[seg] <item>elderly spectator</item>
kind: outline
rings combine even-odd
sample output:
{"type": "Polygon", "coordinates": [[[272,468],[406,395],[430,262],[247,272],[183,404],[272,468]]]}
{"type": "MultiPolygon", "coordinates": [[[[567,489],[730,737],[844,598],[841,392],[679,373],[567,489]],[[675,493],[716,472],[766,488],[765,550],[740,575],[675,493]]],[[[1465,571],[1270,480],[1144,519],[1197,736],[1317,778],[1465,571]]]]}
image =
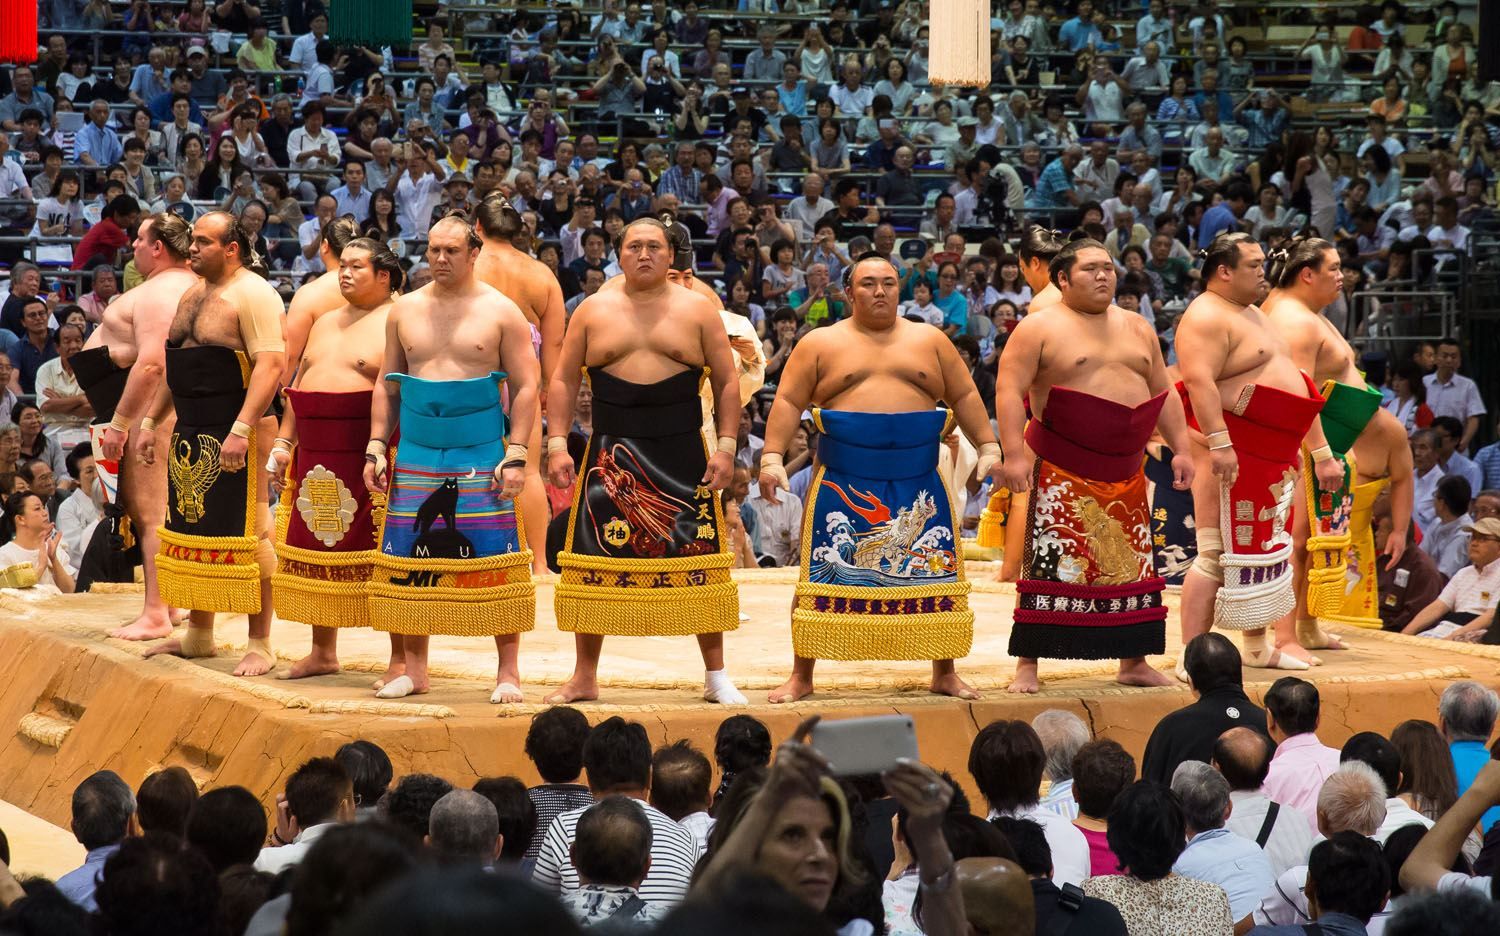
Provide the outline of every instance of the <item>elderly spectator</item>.
{"type": "Polygon", "coordinates": [[[1468,514],[1471,488],[1470,482],[1463,477],[1450,474],[1441,479],[1434,493],[1434,504],[1438,522],[1423,531],[1424,537],[1420,548],[1429,555],[1445,577],[1451,578],[1468,563],[1468,548],[1472,519],[1468,514]]]}
{"type": "MultiPolygon", "coordinates": [[[[649,820],[653,835],[650,870],[638,888],[641,898],[651,904],[670,905],[681,901],[686,894],[702,850],[692,833],[646,802],[651,776],[651,746],[643,726],[613,716],[592,728],[583,748],[583,763],[591,792],[596,800],[608,796],[626,796],[638,802],[649,820]]],[[[560,813],[547,830],[533,875],[533,881],[546,892],[566,896],[584,886],[572,858],[577,826],[587,807],[560,813]]]]}
{"type": "Polygon", "coordinates": [[[1339,767],[1338,751],[1323,744],[1315,734],[1320,722],[1320,700],[1317,688],[1312,683],[1288,675],[1277,680],[1265,694],[1268,734],[1277,745],[1264,785],[1265,792],[1274,800],[1302,812],[1310,819],[1315,819],[1319,790],[1326,778],[1339,767]]]}
{"type": "Polygon", "coordinates": [[[1109,844],[1122,865],[1124,874],[1090,878],[1082,884],[1085,894],[1108,901],[1118,908],[1132,936],[1163,936],[1187,932],[1228,933],[1232,927],[1229,904],[1224,889],[1215,884],[1192,880],[1173,873],[1172,866],[1184,850],[1187,830],[1180,802],[1165,785],[1141,780],[1121,793],[1110,813],[1109,844]]]}
{"type": "Polygon", "coordinates": [[[73,322],[59,327],[56,333],[57,356],[41,364],[37,371],[34,384],[47,427],[46,432],[64,449],[68,450],[89,437],[87,427],[93,416],[93,411],[79,385],[71,364],[72,357],[83,348],[85,337],[83,327],[73,322]]]}
{"type": "Polygon", "coordinates": [[[1212,765],[1229,785],[1232,810],[1225,825],[1230,831],[1264,850],[1274,876],[1303,863],[1315,838],[1314,825],[1300,811],[1282,806],[1268,797],[1262,789],[1270,764],[1273,746],[1266,734],[1244,727],[1236,727],[1225,732],[1214,742],[1212,765]]]}
{"type": "MultiPolygon", "coordinates": [[[[1494,617],[1497,592],[1500,584],[1500,530],[1500,520],[1487,517],[1465,527],[1468,537],[1467,554],[1471,564],[1459,570],[1443,588],[1436,599],[1415,614],[1401,632],[1407,634],[1429,633],[1433,636],[1467,642],[1480,641],[1488,635],[1494,617]]],[[[1452,479],[1461,484],[1463,479],[1452,479]]]]}
{"type": "Polygon", "coordinates": [[[1078,817],[1078,801],[1073,795],[1073,758],[1091,739],[1089,728],[1080,717],[1072,712],[1059,709],[1050,709],[1040,713],[1032,719],[1031,725],[1043,745],[1045,756],[1044,777],[1049,782],[1048,792],[1040,801],[1041,807],[1058,813],[1071,820],[1078,817]]]}
{"type": "MultiPolygon", "coordinates": [[[[1466,680],[1453,683],[1442,694],[1439,704],[1439,730],[1448,742],[1461,797],[1475,782],[1475,778],[1490,758],[1486,745],[1493,731],[1500,704],[1500,699],[1493,690],[1476,682],[1466,680]]],[[[1486,808],[1480,821],[1481,831],[1488,832],[1500,819],[1500,808],[1486,808]]]]}
{"type": "MultiPolygon", "coordinates": [[[[1324,783],[1317,800],[1317,827],[1326,839],[1347,831],[1369,839],[1378,831],[1385,819],[1386,789],[1378,774],[1364,763],[1352,761],[1339,767],[1324,783]]],[[[1309,869],[1305,864],[1285,871],[1262,899],[1253,916],[1257,924],[1291,925],[1310,918],[1308,893],[1305,889],[1309,869]]]]}
{"type": "Polygon", "coordinates": [[[127,783],[112,771],[100,770],[82,781],[73,791],[71,809],[71,831],[87,852],[83,866],[58,878],[57,887],[69,900],[91,913],[97,909],[95,894],[101,874],[106,864],[119,850],[128,833],[136,808],[135,796],[127,783]]]}
{"type": "Polygon", "coordinates": [[[1197,636],[1183,649],[1183,666],[1197,700],[1186,707],[1163,717],[1152,731],[1143,756],[1141,778],[1167,784],[1180,763],[1186,760],[1207,761],[1212,755],[1216,740],[1227,730],[1241,725],[1266,734],[1266,713],[1251,702],[1243,691],[1241,655],[1234,644],[1221,634],[1210,632],[1197,636]]]}
{"type": "Polygon", "coordinates": [[[1055,880],[1060,884],[1079,884],[1089,876],[1090,850],[1087,838],[1069,819],[1040,805],[1038,793],[1047,756],[1036,732],[1024,721],[996,720],[980,730],[970,749],[968,769],[989,806],[991,819],[1000,816],[1029,819],[1042,824],[1052,851],[1055,880]]]}
{"type": "Polygon", "coordinates": [[[1438,463],[1445,477],[1457,475],[1463,477],[1468,483],[1470,495],[1474,496],[1483,489],[1483,470],[1459,448],[1465,426],[1460,420],[1450,415],[1436,415],[1430,426],[1436,433],[1438,463]]]}
{"type": "Polygon", "coordinates": [[[504,842],[500,835],[498,812],[490,799],[476,791],[454,789],[436,801],[429,816],[429,831],[424,840],[438,864],[447,867],[474,866],[488,868],[498,859],[504,842]]]}
{"type": "Polygon", "coordinates": [[[14,364],[22,394],[34,394],[37,374],[44,363],[56,357],[58,352],[52,333],[48,326],[50,315],[46,301],[37,295],[26,301],[21,308],[21,318],[23,329],[23,339],[15,348],[14,364]]]}
{"type": "Polygon", "coordinates": [[[1025,207],[1029,210],[1061,209],[1077,205],[1083,200],[1074,183],[1074,173],[1083,159],[1083,148],[1075,143],[1065,147],[1059,156],[1046,165],[1033,189],[1026,198],[1025,207]]]}
{"type": "Polygon", "coordinates": [[[1179,765],[1172,779],[1171,789],[1181,802],[1188,836],[1187,845],[1173,866],[1174,872],[1185,877],[1216,884],[1223,888],[1229,900],[1231,916],[1239,930],[1252,926],[1250,918],[1260,899],[1274,885],[1275,876],[1269,859],[1259,846],[1235,834],[1224,826],[1233,809],[1229,783],[1217,770],[1201,761],[1186,761],[1179,765]]]}
{"type": "Polygon", "coordinates": [[[88,166],[102,168],[119,162],[123,156],[123,146],[115,130],[110,127],[110,107],[107,101],[97,99],[91,102],[88,113],[88,122],[76,133],[75,144],[78,161],[88,166]]]}

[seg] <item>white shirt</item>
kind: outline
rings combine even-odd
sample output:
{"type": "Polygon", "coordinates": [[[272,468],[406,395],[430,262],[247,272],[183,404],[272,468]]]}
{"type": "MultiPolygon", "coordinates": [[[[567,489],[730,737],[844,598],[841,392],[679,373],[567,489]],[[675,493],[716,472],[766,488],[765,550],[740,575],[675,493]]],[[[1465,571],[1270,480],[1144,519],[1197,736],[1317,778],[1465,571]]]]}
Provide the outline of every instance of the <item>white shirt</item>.
{"type": "MultiPolygon", "coordinates": [[[[39,406],[47,401],[44,391],[48,389],[61,396],[75,396],[83,394],[75,375],[67,373],[62,367],[62,359],[54,357],[40,365],[35,376],[35,391],[39,406]]],[[[47,412],[46,419],[48,430],[61,429],[80,429],[88,424],[90,417],[75,413],[47,412]]],[[[57,435],[49,431],[49,435],[57,435]]]]}
{"type": "Polygon", "coordinates": [[[335,827],[338,823],[322,823],[302,830],[290,845],[263,847],[254,863],[255,870],[275,875],[286,868],[301,862],[314,842],[330,829],[335,827]]]}
{"type": "MultiPolygon", "coordinates": [[[[1014,818],[1031,820],[1041,825],[1052,853],[1053,867],[1053,881],[1060,887],[1065,884],[1081,885],[1082,881],[1090,876],[1090,858],[1088,842],[1081,831],[1067,818],[1037,803],[1005,814],[1014,818]]],[[[991,810],[988,818],[992,819],[1001,814],[991,810]]]]}
{"type": "Polygon", "coordinates": [[[715,824],[715,819],[703,810],[686,816],[679,820],[679,824],[692,833],[699,844],[700,849],[707,851],[707,839],[715,824]]]}
{"type": "Polygon", "coordinates": [[[443,184],[434,173],[428,172],[415,182],[408,171],[403,173],[396,187],[397,218],[402,229],[414,236],[419,236],[430,229],[432,213],[442,195],[443,184]]]}
{"type": "Polygon", "coordinates": [[[1400,828],[1413,824],[1419,824],[1428,829],[1432,828],[1435,822],[1413,809],[1403,800],[1398,797],[1389,797],[1386,802],[1386,819],[1377,830],[1373,838],[1383,846],[1390,835],[1400,828]]]}
{"type": "Polygon", "coordinates": [[[1460,569],[1444,587],[1437,599],[1456,613],[1479,613],[1496,607],[1500,594],[1500,560],[1489,564],[1481,571],[1471,564],[1460,569]]]}
{"type": "Polygon", "coordinates": [[[1420,529],[1426,530],[1436,525],[1438,521],[1433,500],[1438,484],[1445,475],[1439,466],[1435,464],[1425,475],[1414,471],[1413,510],[1413,517],[1420,529]]]}
{"type": "MultiPolygon", "coordinates": [[[[689,888],[694,868],[703,851],[693,833],[647,803],[636,800],[652,825],[651,865],[647,876],[638,889],[639,897],[649,903],[667,906],[682,902],[689,888]]],[[[532,882],[548,894],[561,895],[578,889],[581,885],[569,853],[579,820],[588,806],[559,814],[548,829],[532,875],[532,882]]]]}
{"type": "Polygon", "coordinates": [[[311,32],[295,38],[289,57],[290,62],[305,73],[309,72],[317,65],[316,48],[319,40],[311,32]]]}
{"type": "Polygon", "coordinates": [[[1436,372],[1425,376],[1423,380],[1426,390],[1426,404],[1435,416],[1451,416],[1464,422],[1471,416],[1484,415],[1488,411],[1474,381],[1455,372],[1446,383],[1440,382],[1436,372]]]}
{"type": "MultiPolygon", "coordinates": [[[[322,223],[318,218],[314,217],[303,222],[298,228],[298,237],[299,245],[304,248],[317,243],[322,238],[322,223]]],[[[295,259],[293,269],[298,272],[314,272],[320,274],[327,271],[319,250],[315,252],[311,259],[307,258],[305,254],[300,252],[295,259]]]]}
{"type": "MultiPolygon", "coordinates": [[[[1304,889],[1309,868],[1304,864],[1289,870],[1278,876],[1275,885],[1261,901],[1253,915],[1255,925],[1301,925],[1311,921],[1304,889]]],[[[1371,918],[1366,928],[1367,936],[1382,936],[1387,921],[1393,912],[1389,903],[1371,918]]]]}
{"type": "MultiPolygon", "coordinates": [[[[317,136],[313,136],[303,127],[294,128],[288,136],[287,151],[293,169],[331,169],[337,166],[340,160],[342,151],[338,138],[325,126],[317,136]],[[317,150],[326,145],[330,157],[326,161],[319,155],[300,160],[296,157],[307,150],[317,150]]],[[[301,177],[294,177],[291,184],[296,185],[301,177]]]]}
{"type": "Polygon", "coordinates": [[[60,506],[55,524],[63,538],[63,545],[70,558],[69,569],[76,576],[87,542],[88,533],[103,516],[102,509],[87,492],[78,487],[60,506]]]}
{"type": "Polygon", "coordinates": [[[1113,81],[1106,82],[1092,81],[1085,103],[1085,115],[1088,120],[1113,123],[1123,122],[1123,107],[1122,92],[1118,84],[1113,81]]]}
{"type": "Polygon", "coordinates": [[[755,513],[756,527],[755,551],[759,555],[771,556],[778,568],[798,565],[801,553],[803,506],[798,497],[790,491],[778,491],[779,504],[773,504],[761,497],[758,485],[752,484],[747,501],[755,513]]]}
{"type": "MultiPolygon", "coordinates": [[[[37,567],[44,550],[28,550],[13,540],[0,547],[0,570],[16,565],[27,563],[37,567]]],[[[38,584],[57,586],[50,563],[40,567],[38,574],[38,584]]],[[[67,567],[71,567],[72,563],[64,543],[59,543],[57,557],[67,567]]]]}
{"type": "MultiPolygon", "coordinates": [[[[1278,876],[1289,869],[1305,863],[1317,836],[1315,829],[1301,811],[1281,806],[1263,849],[1272,867],[1272,873],[1278,876]]],[[[1232,812],[1225,825],[1234,833],[1253,842],[1257,839],[1272,801],[1261,791],[1231,791],[1232,812]]]]}

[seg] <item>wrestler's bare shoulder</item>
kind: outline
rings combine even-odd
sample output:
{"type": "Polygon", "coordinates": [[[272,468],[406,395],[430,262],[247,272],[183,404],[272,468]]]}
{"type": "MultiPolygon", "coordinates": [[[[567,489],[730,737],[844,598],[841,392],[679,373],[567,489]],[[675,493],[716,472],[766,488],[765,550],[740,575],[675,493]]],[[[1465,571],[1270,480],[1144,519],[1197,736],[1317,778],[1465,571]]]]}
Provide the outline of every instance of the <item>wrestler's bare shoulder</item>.
{"type": "Polygon", "coordinates": [[[328,271],[295,291],[289,306],[289,315],[309,315],[316,319],[328,312],[339,308],[345,303],[339,287],[339,274],[335,271],[328,271]]]}
{"type": "Polygon", "coordinates": [[[222,297],[239,308],[264,305],[273,306],[280,311],[285,311],[285,303],[281,295],[269,281],[247,269],[240,269],[223,289],[222,297]]]}

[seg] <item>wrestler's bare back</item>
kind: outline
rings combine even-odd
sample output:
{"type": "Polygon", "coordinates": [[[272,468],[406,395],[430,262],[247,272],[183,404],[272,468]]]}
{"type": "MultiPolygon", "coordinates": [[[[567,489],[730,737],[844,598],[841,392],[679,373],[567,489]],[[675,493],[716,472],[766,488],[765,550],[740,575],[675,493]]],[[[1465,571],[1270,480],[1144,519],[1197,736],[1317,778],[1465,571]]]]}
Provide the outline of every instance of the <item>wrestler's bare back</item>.
{"type": "Polygon", "coordinates": [[[1151,398],[1151,376],[1161,353],[1154,330],[1141,316],[1112,304],[1103,315],[1082,314],[1059,302],[1048,307],[1042,314],[1029,315],[1016,326],[1002,355],[1020,353],[1033,349],[1036,356],[1036,371],[1028,390],[1033,414],[1043,414],[1052,387],[1059,386],[1133,407],[1151,398]]]}
{"type": "Polygon", "coordinates": [[[461,293],[438,292],[434,282],[395,300],[388,314],[388,333],[393,329],[404,359],[404,373],[427,380],[461,380],[484,376],[501,369],[507,339],[525,347],[526,354],[531,357],[530,332],[524,315],[517,305],[492,287],[475,279],[461,293]]]}
{"type": "Polygon", "coordinates": [[[600,291],[577,307],[568,331],[582,330],[584,365],[603,370],[623,380],[645,384],[655,383],[687,370],[703,367],[708,361],[707,343],[715,338],[728,345],[718,312],[705,298],[681,286],[664,281],[660,292],[647,296],[634,296],[623,289],[600,291]]]}
{"type": "Polygon", "coordinates": [[[1365,387],[1353,349],[1328,320],[1296,297],[1280,291],[1274,291],[1264,306],[1265,315],[1279,334],[1285,337],[1290,347],[1300,345],[1313,349],[1314,370],[1310,375],[1319,387],[1326,380],[1333,380],[1359,388],[1365,387]]]}
{"type": "Polygon", "coordinates": [[[247,348],[240,325],[240,309],[261,300],[255,293],[263,290],[252,290],[253,283],[265,284],[255,273],[241,267],[223,283],[213,284],[200,280],[182,294],[169,333],[169,342],[182,347],[217,346],[243,351],[247,348]]]}
{"type": "Polygon", "coordinates": [[[85,345],[85,349],[101,346],[107,347],[112,361],[119,367],[130,367],[139,355],[138,334],[149,318],[170,321],[175,317],[182,297],[202,280],[185,268],[174,268],[157,274],[122,295],[106,307],[100,325],[90,336],[85,345]]]}
{"type": "Polygon", "coordinates": [[[474,272],[477,279],[495,289],[515,303],[528,322],[540,330],[555,292],[558,306],[562,306],[561,291],[555,276],[545,265],[522,252],[486,241],[475,263],[474,272]]]}
{"type": "Polygon", "coordinates": [[[1189,305],[1177,327],[1179,361],[1198,353],[1196,346],[1199,341],[1218,342],[1224,350],[1224,357],[1215,378],[1224,410],[1233,410],[1243,389],[1250,384],[1258,384],[1305,396],[1308,388],[1300,372],[1289,355],[1289,348],[1271,326],[1265,314],[1253,305],[1240,307],[1212,292],[1204,292],[1189,305]]]}
{"type": "Polygon", "coordinates": [[[296,384],[297,389],[315,392],[351,392],[371,389],[378,379],[385,349],[387,316],[394,302],[388,301],[368,312],[349,305],[323,315],[315,322],[309,334],[296,384]]]}
{"type": "Polygon", "coordinates": [[[944,349],[951,349],[951,339],[933,326],[897,318],[888,330],[861,329],[851,317],[831,326],[814,329],[799,341],[793,359],[799,372],[810,371],[813,376],[810,403],[824,407],[857,412],[891,413],[931,410],[938,401],[949,397],[948,375],[955,361],[963,368],[954,351],[952,361],[944,360],[944,349]]]}

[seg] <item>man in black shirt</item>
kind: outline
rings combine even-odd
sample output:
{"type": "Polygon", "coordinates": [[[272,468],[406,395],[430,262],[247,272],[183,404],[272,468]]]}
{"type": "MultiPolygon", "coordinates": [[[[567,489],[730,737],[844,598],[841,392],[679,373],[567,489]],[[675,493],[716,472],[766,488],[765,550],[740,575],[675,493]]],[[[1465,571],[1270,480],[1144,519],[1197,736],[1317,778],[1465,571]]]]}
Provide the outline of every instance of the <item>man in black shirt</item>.
{"type": "Polygon", "coordinates": [[[285,169],[290,166],[287,145],[290,133],[297,128],[293,121],[293,106],[290,98],[284,94],[278,94],[270,103],[271,116],[260,124],[259,131],[274,164],[285,169]]]}
{"type": "Polygon", "coordinates": [[[131,64],[127,58],[117,58],[114,62],[112,76],[109,80],[101,79],[95,81],[87,88],[81,87],[74,93],[74,102],[89,102],[100,99],[104,100],[112,105],[129,102],[130,87],[133,74],[131,64]]]}
{"type": "Polygon", "coordinates": [[[1244,726],[1266,734],[1266,713],[1250,701],[1243,691],[1241,656],[1234,643],[1220,634],[1209,632],[1194,638],[1184,650],[1184,664],[1197,701],[1162,718],[1148,740],[1142,761],[1141,779],[1169,783],[1177,765],[1186,760],[1210,761],[1215,740],[1230,728],[1244,726]]]}
{"type": "Polygon", "coordinates": [[[1127,930],[1119,911],[1112,904],[1100,899],[1086,896],[1073,884],[1060,889],[1052,880],[1053,865],[1051,851],[1041,825],[1033,820],[1008,817],[1000,817],[990,821],[1006,836],[1016,854],[1016,861],[1029,877],[1035,906],[1035,933],[1054,936],[1126,936],[1127,930]],[[1066,922],[1053,919],[1060,916],[1066,917],[1066,922]]]}

